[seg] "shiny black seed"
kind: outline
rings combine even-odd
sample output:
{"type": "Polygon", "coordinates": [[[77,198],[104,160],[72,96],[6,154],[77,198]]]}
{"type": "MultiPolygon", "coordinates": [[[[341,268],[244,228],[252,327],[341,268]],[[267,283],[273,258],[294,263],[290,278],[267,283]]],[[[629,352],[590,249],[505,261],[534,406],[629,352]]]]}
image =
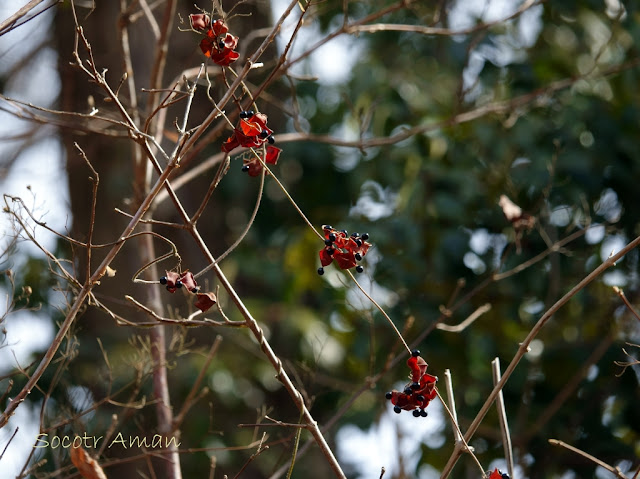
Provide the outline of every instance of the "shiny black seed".
{"type": "Polygon", "coordinates": [[[364,270],[364,269],[361,265],[357,265],[359,266],[356,266],[356,270],[358,273],[362,273],[364,270]]]}
{"type": "Polygon", "coordinates": [[[411,388],[414,390],[418,390],[420,388],[420,384],[418,382],[414,382],[411,384],[411,388]]]}
{"type": "Polygon", "coordinates": [[[420,356],[420,351],[417,349],[413,349],[415,350],[412,350],[411,354],[413,357],[417,357],[420,356]]]}
{"type": "Polygon", "coordinates": [[[386,399],[390,400],[392,397],[392,392],[387,392],[385,395],[386,399]]]}
{"type": "Polygon", "coordinates": [[[414,417],[420,417],[420,411],[416,409],[415,411],[414,409],[412,413],[414,417]]]}
{"type": "Polygon", "coordinates": [[[427,410],[426,412],[423,408],[420,412],[420,415],[423,417],[427,417],[428,415],[427,410]]]}
{"type": "Polygon", "coordinates": [[[275,139],[273,135],[272,135],[268,137],[267,140],[269,144],[273,144],[275,143],[275,139]]]}
{"type": "Polygon", "coordinates": [[[249,116],[247,111],[241,111],[239,115],[241,117],[239,118],[245,119],[249,117],[247,116],[249,116]]]}
{"type": "Polygon", "coordinates": [[[362,245],[362,241],[360,239],[356,239],[355,241],[358,247],[361,247],[362,245]]]}
{"type": "Polygon", "coordinates": [[[420,402],[423,402],[425,399],[423,395],[419,395],[415,398],[420,402]]]}
{"type": "Polygon", "coordinates": [[[365,241],[369,239],[369,235],[368,233],[364,233],[360,236],[361,238],[361,239],[365,241]]]}
{"type": "Polygon", "coordinates": [[[160,284],[165,285],[166,285],[168,281],[167,279],[168,278],[164,276],[159,279],[160,284]]]}
{"type": "Polygon", "coordinates": [[[404,394],[409,395],[411,395],[413,391],[411,387],[407,386],[404,390],[404,394]]]}
{"type": "Polygon", "coordinates": [[[355,238],[359,236],[360,235],[356,232],[354,232],[350,235],[355,238]]]}
{"type": "Polygon", "coordinates": [[[329,246],[334,242],[329,239],[325,239],[325,245],[329,246]]]}
{"type": "Polygon", "coordinates": [[[328,248],[327,251],[327,255],[328,253],[331,257],[335,252],[335,249],[331,248],[328,248]]]}
{"type": "Polygon", "coordinates": [[[318,268],[317,272],[319,275],[323,275],[324,274],[324,270],[321,266],[320,268],[318,268]]]}
{"type": "Polygon", "coordinates": [[[399,414],[401,412],[401,408],[398,406],[394,406],[394,408],[393,409],[396,414],[399,414]]]}
{"type": "Polygon", "coordinates": [[[250,168],[249,165],[243,165],[241,169],[244,172],[248,172],[250,168]]]}
{"type": "Polygon", "coordinates": [[[176,288],[180,288],[184,285],[183,284],[179,279],[175,284],[176,288]]]}
{"type": "Polygon", "coordinates": [[[197,293],[200,289],[199,285],[198,287],[195,287],[191,289],[192,294],[193,293],[197,293]]]}
{"type": "Polygon", "coordinates": [[[269,132],[266,130],[262,130],[259,135],[261,139],[262,138],[267,138],[269,136],[269,132]]]}
{"type": "Polygon", "coordinates": [[[219,49],[224,49],[226,45],[225,44],[224,40],[220,40],[218,44],[219,49]]]}
{"type": "Polygon", "coordinates": [[[355,259],[358,261],[361,261],[362,259],[362,255],[360,253],[356,253],[355,255],[355,259]]]}
{"type": "Polygon", "coordinates": [[[341,230],[342,234],[343,232],[345,236],[348,236],[348,234],[347,230],[341,230]]]}
{"type": "Polygon", "coordinates": [[[334,233],[330,233],[329,236],[329,240],[330,242],[334,242],[336,239],[336,237],[334,233]]]}
{"type": "Polygon", "coordinates": [[[245,113],[247,113],[247,118],[250,118],[255,115],[255,112],[253,110],[249,110],[245,113]]]}

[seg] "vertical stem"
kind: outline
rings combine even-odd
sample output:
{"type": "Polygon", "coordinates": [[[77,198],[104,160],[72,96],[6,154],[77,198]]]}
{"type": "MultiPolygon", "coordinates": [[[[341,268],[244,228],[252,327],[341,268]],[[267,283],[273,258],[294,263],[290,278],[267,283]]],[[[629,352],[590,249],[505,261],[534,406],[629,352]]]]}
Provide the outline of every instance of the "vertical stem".
{"type": "MultiPolygon", "coordinates": [[[[550,308],[544,314],[533,327],[527,336],[520,345],[516,353],[508,366],[499,382],[495,385],[485,402],[467,430],[464,438],[467,442],[471,439],[497,396],[498,392],[502,389],[522,358],[527,352],[530,344],[540,331],[559,309],[563,306],[580,291],[633,249],[640,245],[640,235],[624,247],[616,254],[611,256],[582,280],[561,298],[550,308]]],[[[455,449],[444,468],[441,475],[441,479],[444,479],[448,477],[460,456],[460,451],[455,449]]]]}
{"type": "MultiPolygon", "coordinates": [[[[166,326],[158,325],[150,329],[149,333],[151,344],[151,353],[153,361],[153,369],[152,373],[154,398],[156,399],[156,414],[159,434],[163,436],[175,435],[177,433],[173,429],[173,415],[169,392],[166,363],[166,345],[165,330],[166,326]]],[[[166,478],[171,479],[181,479],[180,459],[175,441],[169,441],[168,448],[169,452],[166,456],[166,478]]],[[[143,262],[151,262],[155,256],[155,251],[152,235],[142,235],[139,251],[139,255],[143,262]]],[[[158,314],[162,315],[163,306],[159,288],[147,288],[147,299],[146,304],[158,314]]],[[[148,270],[150,278],[158,278],[157,263],[152,263],[148,270]]],[[[150,225],[144,225],[146,230],[151,230],[150,225]]]]}
{"type": "Polygon", "coordinates": [[[451,371],[447,368],[444,373],[445,379],[445,386],[452,416],[453,429],[456,443],[460,442],[462,438],[459,430],[456,407],[455,402],[455,398],[453,393],[451,371]]]}
{"type": "MultiPolygon", "coordinates": [[[[514,478],[514,469],[512,444],[510,435],[502,390],[500,390],[496,399],[496,404],[501,431],[503,438],[503,444],[509,477],[514,478]]],[[[494,386],[500,381],[501,377],[500,362],[497,356],[492,362],[492,369],[494,386]]]]}

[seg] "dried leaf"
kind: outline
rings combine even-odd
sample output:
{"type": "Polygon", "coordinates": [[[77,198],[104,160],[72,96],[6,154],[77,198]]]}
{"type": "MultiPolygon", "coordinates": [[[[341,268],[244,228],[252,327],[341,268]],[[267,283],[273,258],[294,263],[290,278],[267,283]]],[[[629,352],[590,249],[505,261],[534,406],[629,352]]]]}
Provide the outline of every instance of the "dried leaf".
{"type": "Polygon", "coordinates": [[[107,479],[106,476],[97,461],[89,456],[84,449],[72,447],[70,453],[72,462],[84,479],[107,479]]]}
{"type": "Polygon", "coordinates": [[[207,293],[196,293],[197,298],[195,302],[195,306],[203,312],[205,312],[217,303],[217,299],[214,293],[211,292],[207,293]]]}

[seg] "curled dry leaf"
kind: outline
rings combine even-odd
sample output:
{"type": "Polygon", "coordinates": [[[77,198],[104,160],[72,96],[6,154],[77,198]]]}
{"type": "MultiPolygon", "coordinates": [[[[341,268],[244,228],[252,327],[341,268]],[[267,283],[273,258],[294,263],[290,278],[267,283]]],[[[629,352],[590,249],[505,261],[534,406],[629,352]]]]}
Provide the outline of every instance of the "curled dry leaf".
{"type": "Polygon", "coordinates": [[[507,220],[511,222],[519,219],[522,215],[522,210],[519,206],[514,203],[505,195],[501,195],[499,200],[499,204],[507,220]]]}
{"type": "Polygon", "coordinates": [[[207,293],[196,293],[197,298],[195,302],[195,306],[203,312],[205,312],[211,308],[211,307],[217,303],[217,299],[214,293],[211,292],[207,293]]]}
{"type": "Polygon", "coordinates": [[[513,227],[517,230],[531,230],[535,224],[535,217],[523,212],[521,208],[510,200],[506,195],[500,195],[499,204],[502,209],[504,215],[507,220],[512,223],[513,227]]]}
{"type": "Polygon", "coordinates": [[[84,479],[107,479],[101,467],[95,459],[88,455],[84,449],[80,448],[72,447],[70,453],[71,461],[84,479]]]}

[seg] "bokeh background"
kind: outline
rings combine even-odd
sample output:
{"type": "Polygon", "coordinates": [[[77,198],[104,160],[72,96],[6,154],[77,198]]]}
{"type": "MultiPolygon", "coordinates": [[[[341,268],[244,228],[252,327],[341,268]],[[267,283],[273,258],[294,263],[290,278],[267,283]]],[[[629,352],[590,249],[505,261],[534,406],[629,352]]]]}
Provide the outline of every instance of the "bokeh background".
{"type": "MultiPolygon", "coordinates": [[[[312,6],[288,57],[292,60],[312,49],[257,100],[284,151],[274,171],[313,224],[369,233],[373,245],[357,278],[428,361],[432,374],[452,373],[458,416],[464,431],[492,389],[491,361],[499,356],[504,369],[539,316],[600,263],[640,233],[639,69],[640,15],[636,1],[509,2],[504,0],[450,0],[408,3],[375,21],[410,28],[344,33],[316,49],[314,45],[343,26],[396,3],[328,1],[312,6]],[[537,220],[530,232],[516,232],[497,203],[504,194],[537,220]],[[487,302],[492,308],[461,333],[435,328],[445,307],[456,306],[446,324],[457,324],[487,302]],[[515,274],[498,280],[493,276],[526,263],[571,234],[576,238],[515,274]]],[[[451,424],[436,400],[427,419],[394,414],[383,393],[406,382],[403,349],[387,323],[345,275],[330,266],[318,277],[318,251],[323,246],[274,182],[267,178],[261,207],[248,236],[221,265],[305,396],[349,477],[384,477],[436,479],[454,447],[451,424]]],[[[550,438],[564,440],[632,476],[640,465],[640,368],[616,365],[639,356],[640,322],[612,288],[618,285],[638,312],[638,254],[636,249],[576,296],[545,326],[503,391],[517,462],[515,478],[613,478],[591,461],[548,443],[550,438]]],[[[58,110],[116,115],[100,90],[71,65],[75,34],[69,2],[63,2],[0,38],[1,192],[22,197],[40,219],[61,232],[85,240],[90,213],[91,173],[72,146],[77,141],[100,176],[94,242],[114,241],[128,221],[113,208],[128,211],[133,200],[131,144],[125,130],[62,117],[29,122],[11,99],[58,110]]],[[[175,410],[181,407],[217,334],[224,339],[205,377],[210,391],[191,408],[181,429],[183,477],[209,477],[211,455],[216,457],[216,475],[234,477],[256,449],[225,450],[252,443],[267,431],[270,449],[251,461],[240,477],[270,477],[290,462],[296,429],[239,427],[257,422],[264,415],[295,424],[300,415],[247,330],[217,328],[169,329],[170,394],[175,410]]],[[[117,326],[107,314],[88,306],[75,325],[59,367],[55,363],[0,435],[2,477],[19,476],[42,421],[57,434],[105,434],[115,413],[123,435],[145,434],[155,428],[145,330],[117,326]]],[[[12,377],[16,392],[26,380],[15,368],[27,368],[47,347],[71,297],[43,254],[24,238],[4,214],[1,289],[7,300],[0,338],[0,394],[12,377]]],[[[236,159],[198,225],[213,254],[221,254],[243,231],[256,200],[258,181],[242,173],[236,159]]],[[[90,2],[75,2],[97,63],[116,86],[123,72],[119,2],[96,0],[92,14],[90,2]]],[[[288,4],[280,0],[239,2],[228,22],[244,58],[252,53],[288,4]]],[[[126,246],[113,264],[118,273],[95,289],[98,299],[133,322],[147,319],[124,301],[125,293],[142,299],[148,287],[129,280],[142,264],[134,244],[126,246]]],[[[178,17],[172,28],[164,85],[204,61],[195,33],[181,31],[178,17]]],[[[142,14],[129,27],[137,89],[146,88],[153,60],[153,29],[142,14]]],[[[471,442],[484,468],[506,467],[496,413],[492,410],[471,442]]],[[[113,448],[100,459],[109,477],[150,477],[146,461],[117,462],[138,452],[113,448]]],[[[69,460],[68,451],[47,449],[30,460],[48,460],[30,473],[34,477],[70,477],[69,460]]],[[[259,86],[292,36],[294,25],[287,22],[248,81],[259,86]]],[[[197,272],[206,262],[185,231],[156,228],[177,245],[185,267],[197,272]]],[[[325,478],[332,472],[313,445],[298,457],[292,477],[325,478]]],[[[38,227],[35,235],[49,250],[81,270],[83,253],[38,227]]],[[[216,169],[204,171],[178,193],[188,211],[195,211],[216,169]]],[[[197,93],[189,124],[195,127],[212,109],[203,84],[197,93]]],[[[203,147],[181,174],[217,155],[228,132],[203,147]]],[[[163,294],[168,315],[185,316],[191,311],[183,296],[163,294]]],[[[476,464],[464,456],[450,477],[480,478],[476,464]]],[[[154,210],[158,221],[180,221],[167,200],[154,210]]],[[[0,15],[4,20],[26,2],[4,1],[0,15]]],[[[223,293],[220,302],[231,319],[241,319],[223,293]]],[[[181,18],[196,11],[192,1],[179,1],[181,18]]],[[[218,80],[210,91],[215,99],[226,89],[218,80]]],[[[181,116],[182,104],[168,110],[168,119],[181,116]]],[[[137,2],[124,2],[135,15],[141,10],[137,2]]],[[[206,286],[215,289],[216,278],[208,273],[206,286]]],[[[301,446],[311,439],[303,431],[301,446]]]]}

